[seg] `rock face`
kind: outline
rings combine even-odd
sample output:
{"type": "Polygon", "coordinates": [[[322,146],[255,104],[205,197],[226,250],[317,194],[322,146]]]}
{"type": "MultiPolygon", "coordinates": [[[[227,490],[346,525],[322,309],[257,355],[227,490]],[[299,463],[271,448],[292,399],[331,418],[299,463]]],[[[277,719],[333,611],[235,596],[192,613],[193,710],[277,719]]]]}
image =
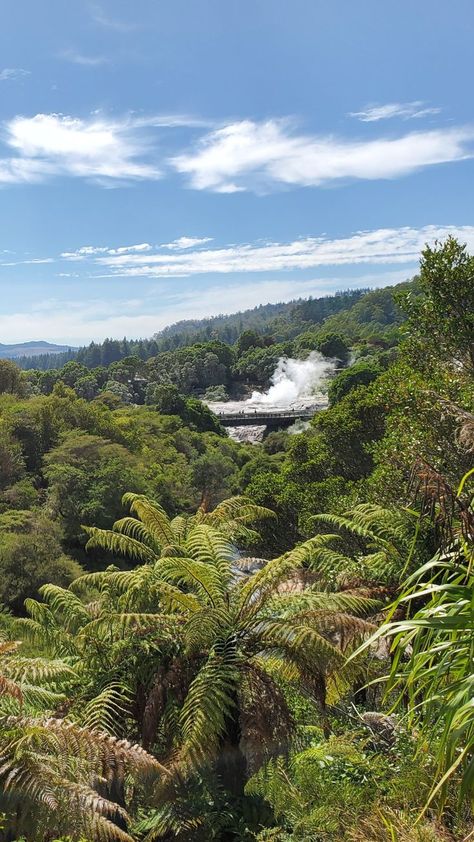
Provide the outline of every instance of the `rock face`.
{"type": "Polygon", "coordinates": [[[361,715],[361,719],[371,733],[373,738],[374,746],[380,749],[392,746],[395,742],[398,723],[397,717],[393,715],[386,715],[382,713],[373,711],[367,711],[361,715]]]}
{"type": "Polygon", "coordinates": [[[266,428],[264,425],[247,425],[245,426],[228,426],[227,430],[230,438],[240,442],[248,442],[254,444],[260,443],[263,440],[266,428]]]}

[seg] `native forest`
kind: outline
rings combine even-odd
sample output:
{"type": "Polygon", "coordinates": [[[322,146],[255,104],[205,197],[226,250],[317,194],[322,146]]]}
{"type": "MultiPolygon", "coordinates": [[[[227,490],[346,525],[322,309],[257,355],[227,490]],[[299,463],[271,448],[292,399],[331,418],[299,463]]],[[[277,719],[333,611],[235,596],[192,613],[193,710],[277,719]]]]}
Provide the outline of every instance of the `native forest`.
{"type": "Polygon", "coordinates": [[[313,842],[456,842],[473,839],[474,757],[474,257],[452,237],[422,250],[417,276],[399,286],[343,291],[326,297],[262,306],[230,316],[180,322],[143,341],[112,340],[51,354],[0,362],[0,827],[5,842],[313,842]],[[306,415],[279,426],[277,411],[256,432],[259,410],[269,396],[301,381],[304,372],[306,415]],[[255,414],[255,429],[226,424],[225,405],[245,406],[255,414]],[[319,406],[309,411],[308,373],[318,371],[319,406]]]}

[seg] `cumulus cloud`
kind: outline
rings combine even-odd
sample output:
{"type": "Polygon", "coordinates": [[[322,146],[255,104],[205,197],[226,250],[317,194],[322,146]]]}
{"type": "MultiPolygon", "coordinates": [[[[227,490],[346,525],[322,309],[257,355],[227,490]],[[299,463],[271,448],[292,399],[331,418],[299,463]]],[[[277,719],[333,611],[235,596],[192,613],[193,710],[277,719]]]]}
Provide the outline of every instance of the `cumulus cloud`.
{"type": "Polygon", "coordinates": [[[286,121],[270,120],[260,123],[244,119],[213,131],[199,140],[197,146],[190,151],[173,157],[171,163],[177,171],[187,176],[191,188],[227,193],[249,190],[265,192],[277,186],[315,187],[337,181],[353,179],[391,179],[406,175],[424,167],[473,157],[474,128],[453,128],[409,133],[396,138],[383,138],[367,141],[339,139],[335,137],[295,134],[286,121]]]}
{"type": "Polygon", "coordinates": [[[30,71],[22,68],[5,68],[0,71],[0,81],[11,81],[18,80],[30,75],[30,71]]]}
{"type": "Polygon", "coordinates": [[[210,237],[197,238],[182,236],[169,243],[162,244],[162,248],[165,248],[171,250],[186,250],[212,241],[214,239],[210,237]]]}
{"type": "Polygon", "coordinates": [[[415,119],[437,114],[441,112],[441,108],[426,106],[423,101],[415,101],[407,103],[391,103],[379,105],[368,105],[363,110],[355,112],[351,112],[349,116],[354,117],[363,122],[374,122],[385,119],[397,118],[408,119],[415,119]]]}
{"type": "Polygon", "coordinates": [[[0,159],[0,182],[8,183],[41,181],[56,175],[87,178],[104,183],[125,180],[158,179],[162,174],[155,165],[142,160],[146,148],[133,131],[133,123],[127,120],[113,122],[96,115],[88,121],[59,114],[38,114],[32,118],[17,116],[7,123],[5,129],[5,143],[18,154],[16,158],[0,159]]]}
{"type": "Polygon", "coordinates": [[[366,264],[416,264],[421,250],[427,242],[432,243],[452,235],[468,243],[469,248],[474,248],[474,226],[437,226],[431,225],[419,229],[407,227],[358,232],[349,237],[332,239],[328,237],[304,238],[287,243],[251,244],[239,244],[221,248],[188,250],[183,253],[169,255],[157,252],[142,254],[109,254],[96,256],[94,263],[114,275],[157,278],[170,277],[186,277],[203,274],[227,274],[239,272],[271,272],[290,270],[306,270],[318,267],[366,264]]]}

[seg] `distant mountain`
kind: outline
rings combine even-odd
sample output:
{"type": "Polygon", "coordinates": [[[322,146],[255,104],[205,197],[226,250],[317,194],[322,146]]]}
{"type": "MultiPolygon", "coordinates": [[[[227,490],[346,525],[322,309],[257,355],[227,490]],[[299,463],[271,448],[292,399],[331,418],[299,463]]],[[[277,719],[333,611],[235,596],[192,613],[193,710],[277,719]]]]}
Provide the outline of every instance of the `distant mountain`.
{"type": "Polygon", "coordinates": [[[13,344],[4,344],[0,343],[0,358],[17,359],[24,357],[34,357],[46,354],[57,354],[67,352],[70,350],[78,350],[72,346],[58,345],[44,341],[29,341],[29,342],[13,344]]]}

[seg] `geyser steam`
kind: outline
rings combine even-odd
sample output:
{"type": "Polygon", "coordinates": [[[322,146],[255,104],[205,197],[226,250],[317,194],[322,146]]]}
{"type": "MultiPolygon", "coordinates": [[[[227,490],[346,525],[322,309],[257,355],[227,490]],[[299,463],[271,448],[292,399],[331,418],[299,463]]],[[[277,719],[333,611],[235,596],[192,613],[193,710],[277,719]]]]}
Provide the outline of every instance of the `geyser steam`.
{"type": "Polygon", "coordinates": [[[316,393],[320,393],[324,382],[327,377],[334,369],[336,365],[335,361],[323,357],[320,353],[315,351],[304,360],[288,358],[281,358],[271,379],[273,384],[266,393],[254,391],[251,397],[244,403],[251,408],[264,408],[274,407],[280,409],[296,407],[311,404],[313,398],[316,393]]]}

